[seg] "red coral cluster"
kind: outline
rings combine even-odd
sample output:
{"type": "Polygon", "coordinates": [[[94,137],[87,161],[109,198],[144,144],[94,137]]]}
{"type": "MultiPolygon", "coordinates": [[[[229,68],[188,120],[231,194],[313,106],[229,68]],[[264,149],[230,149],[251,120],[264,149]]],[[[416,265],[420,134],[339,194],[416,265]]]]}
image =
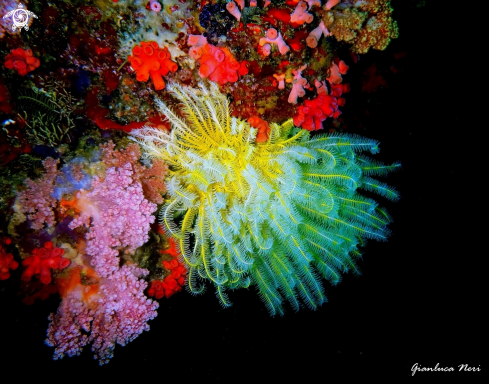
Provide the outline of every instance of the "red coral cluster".
{"type": "Polygon", "coordinates": [[[187,270],[182,263],[178,261],[178,257],[179,253],[177,249],[176,244],[173,238],[169,238],[170,248],[164,251],[160,251],[160,253],[172,256],[171,260],[162,262],[164,268],[171,272],[170,274],[163,279],[165,280],[155,280],[151,281],[147,292],[148,296],[158,299],[162,298],[164,296],[167,298],[171,297],[174,293],[180,292],[185,282],[185,277],[187,270]]]}
{"type": "Polygon", "coordinates": [[[137,45],[133,48],[133,55],[128,57],[131,66],[135,71],[137,75],[136,77],[138,81],[146,82],[150,75],[156,90],[161,90],[165,88],[165,83],[162,77],[168,74],[168,72],[175,72],[179,66],[175,62],[171,60],[171,56],[167,48],[161,49],[155,41],[150,41],[148,42],[142,42],[141,46],[137,45]]]}
{"type": "MultiPolygon", "coordinates": [[[[13,255],[12,253],[7,253],[6,251],[0,243],[0,280],[5,280],[9,278],[10,276],[10,270],[15,270],[19,266],[18,262],[14,260],[13,255]]],[[[7,239],[5,242],[7,245],[11,243],[11,239],[7,239]]]]}
{"type": "Polygon", "coordinates": [[[297,113],[293,118],[294,125],[300,126],[304,129],[311,131],[322,129],[322,122],[329,117],[336,118],[342,113],[338,110],[338,106],[343,106],[345,103],[345,99],[340,97],[343,93],[348,92],[349,88],[348,84],[332,85],[330,95],[322,94],[311,100],[306,100],[303,106],[299,106],[297,113]]]}
{"type": "Polygon", "coordinates": [[[4,65],[8,69],[15,69],[19,75],[25,76],[27,73],[32,71],[40,66],[40,60],[32,55],[34,54],[31,49],[25,50],[21,48],[12,49],[10,53],[6,56],[4,65]]]}
{"type": "Polygon", "coordinates": [[[201,56],[199,59],[200,66],[199,73],[202,78],[208,77],[211,81],[215,81],[222,85],[231,82],[233,83],[237,81],[240,75],[242,76],[248,74],[248,69],[246,66],[246,61],[239,63],[227,48],[219,48],[211,44],[206,44],[201,47],[201,56]]]}
{"type": "Polygon", "coordinates": [[[55,247],[51,241],[47,241],[42,248],[33,249],[32,256],[28,257],[22,261],[22,265],[27,267],[22,274],[21,279],[29,282],[33,275],[40,275],[40,281],[44,284],[48,284],[52,282],[51,271],[56,269],[61,270],[66,268],[70,264],[70,260],[62,257],[65,252],[64,249],[55,247]]]}

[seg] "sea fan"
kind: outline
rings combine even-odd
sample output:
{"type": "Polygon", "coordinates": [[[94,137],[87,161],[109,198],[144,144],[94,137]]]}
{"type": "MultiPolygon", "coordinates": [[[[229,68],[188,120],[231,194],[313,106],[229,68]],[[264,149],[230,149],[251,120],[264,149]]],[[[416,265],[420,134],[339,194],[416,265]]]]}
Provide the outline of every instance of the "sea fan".
{"type": "Polygon", "coordinates": [[[203,291],[202,280],[209,280],[215,285],[217,296],[224,307],[231,305],[225,290],[254,285],[271,314],[282,313],[285,298],[296,311],[302,306],[314,309],[326,301],[320,275],[334,284],[340,282],[342,272],[357,271],[354,259],[360,255],[358,248],[365,238],[384,240],[388,237],[389,216],[375,201],[357,193],[358,187],[375,192],[392,200],[398,199],[397,191],[370,177],[384,174],[399,167],[399,163],[388,167],[356,153],[363,151],[378,152],[378,142],[353,135],[330,134],[310,137],[309,132],[295,128],[290,120],[281,125],[271,124],[270,138],[264,143],[255,143],[256,130],[240,119],[231,118],[228,101],[215,84],[197,89],[170,84],[167,89],[182,103],[183,119],[161,102],[157,101],[160,110],[173,126],[171,133],[148,127],[132,131],[133,139],[143,147],[145,156],[164,159],[171,169],[167,181],[169,197],[160,212],[160,220],[170,235],[178,239],[183,258],[189,270],[188,288],[193,294],[203,291]]]}

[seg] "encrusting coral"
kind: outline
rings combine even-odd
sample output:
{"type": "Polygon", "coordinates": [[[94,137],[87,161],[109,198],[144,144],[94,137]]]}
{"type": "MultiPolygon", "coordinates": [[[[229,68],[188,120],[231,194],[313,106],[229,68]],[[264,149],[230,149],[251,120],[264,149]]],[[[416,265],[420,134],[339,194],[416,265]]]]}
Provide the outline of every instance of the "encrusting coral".
{"type": "Polygon", "coordinates": [[[171,166],[167,183],[170,197],[160,211],[160,219],[167,233],[176,238],[189,272],[188,289],[196,295],[204,289],[199,283],[202,279],[211,281],[216,289],[216,294],[223,306],[231,305],[225,290],[254,285],[271,314],[283,313],[282,302],[287,299],[295,310],[304,305],[314,310],[326,300],[319,275],[335,284],[339,282],[341,272],[356,271],[355,260],[360,255],[358,248],[366,237],[384,241],[388,236],[389,215],[375,201],[357,193],[358,188],[374,192],[393,200],[398,198],[397,192],[370,175],[383,175],[398,168],[399,164],[386,166],[357,153],[367,150],[374,154],[378,152],[378,142],[363,137],[332,134],[310,138],[306,130],[295,130],[290,119],[282,125],[270,124],[270,137],[262,143],[256,143],[256,130],[245,121],[230,117],[228,101],[215,84],[195,89],[169,83],[168,89],[181,103],[184,119],[178,116],[161,101],[157,101],[160,111],[166,115],[173,127],[171,134],[149,127],[133,131],[131,135],[143,148],[146,156],[165,160],[171,166]],[[184,212],[183,217],[175,221],[177,212],[184,212]]]}

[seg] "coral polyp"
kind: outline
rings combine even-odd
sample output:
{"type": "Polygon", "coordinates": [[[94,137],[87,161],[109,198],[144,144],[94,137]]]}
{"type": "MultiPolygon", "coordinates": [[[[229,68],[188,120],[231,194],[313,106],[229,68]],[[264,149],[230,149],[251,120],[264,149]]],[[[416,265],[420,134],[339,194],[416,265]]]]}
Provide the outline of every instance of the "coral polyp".
{"type": "Polygon", "coordinates": [[[363,150],[376,154],[379,150],[377,141],[358,136],[335,134],[311,136],[308,131],[295,129],[291,119],[280,125],[272,123],[268,140],[256,143],[256,130],[245,121],[230,116],[229,102],[214,83],[208,88],[200,83],[200,90],[171,83],[167,88],[181,103],[182,118],[161,101],[157,101],[160,111],[167,117],[173,128],[170,132],[148,127],[132,131],[131,136],[142,146],[146,157],[163,159],[170,167],[167,183],[169,198],[160,211],[160,219],[169,234],[177,239],[188,270],[188,289],[195,294],[203,291],[203,281],[208,280],[215,286],[217,296],[223,306],[231,305],[226,290],[254,285],[271,315],[282,314],[285,299],[296,310],[303,306],[315,309],[326,301],[321,276],[335,284],[341,280],[341,273],[349,271],[358,272],[355,261],[360,255],[358,247],[367,239],[385,240],[388,236],[389,215],[372,199],[358,194],[359,189],[372,191],[392,200],[398,199],[397,191],[370,177],[395,170],[400,164],[384,165],[360,154],[363,150]]]}

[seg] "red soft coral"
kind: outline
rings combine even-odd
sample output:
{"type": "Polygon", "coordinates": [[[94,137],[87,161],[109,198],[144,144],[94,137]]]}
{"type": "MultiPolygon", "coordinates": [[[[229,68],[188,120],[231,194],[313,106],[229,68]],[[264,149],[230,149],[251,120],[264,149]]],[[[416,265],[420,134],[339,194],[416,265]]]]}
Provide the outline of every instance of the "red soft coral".
{"type": "Polygon", "coordinates": [[[329,95],[323,91],[323,87],[320,88],[319,95],[314,99],[305,101],[303,106],[299,106],[297,113],[293,118],[294,125],[299,126],[307,130],[312,131],[322,129],[322,123],[327,117],[336,118],[342,113],[338,110],[338,106],[343,106],[345,103],[345,99],[341,97],[343,93],[349,92],[349,84],[338,84],[331,86],[331,91],[329,95]]]}
{"type": "Polygon", "coordinates": [[[4,65],[8,69],[15,69],[19,75],[25,76],[27,73],[32,71],[40,66],[40,60],[33,56],[33,51],[30,49],[25,50],[21,48],[11,50],[11,53],[6,56],[4,65]]]}
{"type": "Polygon", "coordinates": [[[163,267],[171,273],[162,280],[151,280],[147,293],[150,297],[154,296],[157,300],[164,296],[168,298],[181,290],[185,282],[185,277],[187,273],[187,270],[179,260],[180,253],[174,239],[169,238],[170,245],[169,249],[159,252],[163,254],[171,255],[172,259],[162,261],[163,267]]]}
{"type": "Polygon", "coordinates": [[[241,64],[235,59],[227,48],[219,48],[211,44],[206,44],[201,47],[201,56],[199,60],[200,66],[199,73],[202,78],[208,77],[211,81],[215,81],[222,85],[228,82],[236,82],[240,75],[244,75],[248,73],[245,60],[241,64]]]}
{"type": "Polygon", "coordinates": [[[45,243],[43,248],[37,248],[32,251],[32,255],[22,261],[22,265],[27,267],[22,274],[21,279],[29,282],[33,275],[40,275],[40,281],[44,284],[48,284],[52,282],[51,271],[56,269],[61,270],[65,268],[70,264],[70,260],[61,256],[65,253],[64,249],[55,247],[51,241],[45,243]]]}
{"type": "Polygon", "coordinates": [[[141,46],[137,45],[133,48],[133,55],[128,57],[131,66],[136,72],[138,81],[146,82],[150,75],[156,90],[161,90],[165,88],[165,83],[162,77],[168,74],[168,72],[175,72],[179,66],[175,62],[170,59],[171,56],[167,48],[161,49],[155,41],[150,41],[148,42],[142,42],[141,46]]]}
{"type": "Polygon", "coordinates": [[[299,126],[307,130],[312,131],[322,129],[322,122],[328,117],[337,117],[339,114],[337,100],[331,96],[322,94],[311,100],[305,100],[304,105],[299,107],[297,113],[293,118],[294,125],[299,126]]]}
{"type": "Polygon", "coordinates": [[[14,260],[13,255],[12,253],[7,253],[1,244],[0,245],[0,280],[5,280],[9,278],[10,276],[10,270],[15,270],[19,266],[18,262],[14,260]]]}

